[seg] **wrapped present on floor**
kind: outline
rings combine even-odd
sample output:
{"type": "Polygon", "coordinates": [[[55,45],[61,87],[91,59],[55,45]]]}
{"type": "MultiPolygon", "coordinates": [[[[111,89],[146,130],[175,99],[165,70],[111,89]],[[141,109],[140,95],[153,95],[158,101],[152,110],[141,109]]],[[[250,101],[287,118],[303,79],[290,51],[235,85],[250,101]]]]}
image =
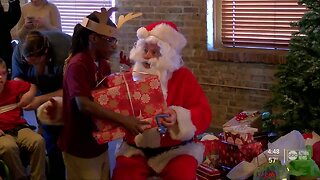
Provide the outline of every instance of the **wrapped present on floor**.
{"type": "Polygon", "coordinates": [[[237,125],[239,126],[235,126],[225,127],[223,128],[224,134],[224,140],[231,144],[240,145],[249,144],[255,141],[254,140],[253,134],[259,130],[256,128],[249,127],[245,125],[237,125]]]}
{"type": "Polygon", "coordinates": [[[196,171],[196,175],[198,180],[209,180],[220,179],[221,175],[221,172],[219,170],[209,166],[205,164],[200,164],[197,169],[196,171]]]}
{"type": "Polygon", "coordinates": [[[201,139],[197,141],[203,144],[205,148],[204,155],[204,159],[202,164],[206,165],[213,168],[216,167],[217,167],[218,163],[219,155],[219,138],[211,134],[205,133],[204,134],[206,135],[201,136],[201,139]]]}
{"type": "Polygon", "coordinates": [[[262,144],[259,142],[254,142],[249,144],[241,145],[235,145],[227,142],[223,140],[222,140],[220,141],[219,142],[219,165],[221,166],[225,166],[229,168],[231,168],[235,166],[241,162],[241,161],[245,160],[249,162],[255,157],[259,155],[262,151],[262,144]]]}
{"type": "MultiPolygon", "coordinates": [[[[95,90],[92,93],[93,99],[105,108],[124,115],[131,115],[150,123],[143,128],[148,129],[157,126],[154,116],[160,113],[164,110],[165,104],[164,96],[163,95],[159,78],[155,75],[142,75],[137,79],[133,79],[132,72],[128,72],[124,73],[114,74],[107,77],[109,87],[95,90]]],[[[94,132],[93,135],[99,143],[105,143],[117,139],[122,138],[125,134],[124,128],[115,123],[111,121],[98,119],[94,119],[95,122],[99,130],[98,132],[94,132]]]]}
{"type": "Polygon", "coordinates": [[[242,111],[242,112],[238,114],[231,119],[222,126],[224,127],[237,126],[241,125],[245,125],[253,127],[260,129],[262,127],[261,114],[259,111],[242,111]]]}

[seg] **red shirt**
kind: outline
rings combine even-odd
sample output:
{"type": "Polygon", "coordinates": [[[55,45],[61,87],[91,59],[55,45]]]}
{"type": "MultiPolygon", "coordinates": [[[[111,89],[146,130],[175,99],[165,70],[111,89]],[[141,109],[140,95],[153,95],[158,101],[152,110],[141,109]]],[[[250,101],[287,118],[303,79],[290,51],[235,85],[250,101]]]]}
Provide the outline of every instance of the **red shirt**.
{"type": "MultiPolygon", "coordinates": [[[[30,89],[30,83],[23,81],[10,80],[5,83],[3,91],[0,94],[0,107],[3,106],[11,104],[16,103],[19,101],[20,95],[24,94],[26,92],[30,89]]],[[[14,128],[18,125],[26,123],[26,120],[21,117],[21,108],[16,108],[12,110],[2,113],[0,113],[0,129],[3,130],[9,130],[14,128]]]]}
{"type": "Polygon", "coordinates": [[[81,113],[78,108],[75,101],[75,97],[82,96],[88,97],[92,100],[91,92],[95,87],[99,79],[97,79],[97,74],[104,75],[110,75],[110,67],[107,61],[100,61],[99,70],[90,55],[88,51],[83,53],[79,53],[71,58],[64,76],[63,87],[63,108],[64,127],[58,143],[61,150],[66,152],[72,155],[84,158],[94,158],[107,150],[107,144],[99,145],[93,137],[91,133],[97,129],[90,116],[86,114],[81,113]]]}

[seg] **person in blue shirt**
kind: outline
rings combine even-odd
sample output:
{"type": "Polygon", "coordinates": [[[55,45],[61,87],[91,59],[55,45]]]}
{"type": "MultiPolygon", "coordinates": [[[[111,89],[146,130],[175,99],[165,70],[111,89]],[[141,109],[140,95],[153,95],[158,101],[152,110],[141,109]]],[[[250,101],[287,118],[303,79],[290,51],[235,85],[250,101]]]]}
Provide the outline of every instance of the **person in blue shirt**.
{"type": "MultiPolygon", "coordinates": [[[[63,67],[65,59],[68,57],[68,53],[71,45],[71,37],[64,33],[56,31],[45,31],[41,32],[37,31],[30,31],[27,35],[24,41],[15,48],[12,59],[12,79],[21,79],[36,85],[39,90],[38,94],[29,105],[25,106],[25,110],[35,110],[42,104],[55,96],[62,96],[63,67]]],[[[61,151],[56,144],[62,129],[62,125],[42,125],[39,126],[42,130],[42,134],[46,142],[47,155],[49,159],[49,172],[48,179],[65,179],[65,170],[61,151]]]]}

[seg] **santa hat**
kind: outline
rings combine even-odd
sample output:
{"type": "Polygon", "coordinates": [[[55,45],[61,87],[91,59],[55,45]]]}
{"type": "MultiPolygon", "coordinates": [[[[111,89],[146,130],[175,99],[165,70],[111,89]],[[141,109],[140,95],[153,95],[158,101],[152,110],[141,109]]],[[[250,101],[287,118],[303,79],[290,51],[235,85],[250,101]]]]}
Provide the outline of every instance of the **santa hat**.
{"type": "Polygon", "coordinates": [[[51,125],[63,125],[62,110],[63,112],[63,102],[62,97],[52,97],[52,98],[38,107],[37,112],[37,116],[40,121],[42,124],[51,125]],[[56,116],[52,117],[49,115],[53,113],[56,116]],[[50,108],[51,110],[52,112],[50,112],[50,108]]]}
{"type": "Polygon", "coordinates": [[[168,43],[169,45],[179,53],[180,53],[183,48],[185,47],[187,42],[185,38],[178,30],[176,26],[173,22],[167,21],[159,21],[140,28],[137,31],[137,36],[140,40],[144,39],[145,40],[152,36],[158,40],[168,43]]]}

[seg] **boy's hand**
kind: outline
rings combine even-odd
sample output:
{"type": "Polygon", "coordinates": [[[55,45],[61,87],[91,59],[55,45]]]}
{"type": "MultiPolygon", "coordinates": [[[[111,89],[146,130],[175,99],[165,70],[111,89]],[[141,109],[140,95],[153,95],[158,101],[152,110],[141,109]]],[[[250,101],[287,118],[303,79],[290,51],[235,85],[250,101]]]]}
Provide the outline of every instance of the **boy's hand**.
{"type": "Polygon", "coordinates": [[[149,123],[149,122],[141,120],[138,119],[131,116],[122,116],[124,117],[123,122],[123,126],[130,132],[135,135],[140,134],[138,133],[143,133],[144,129],[143,131],[143,126],[148,125],[149,123]]]}
{"type": "MultiPolygon", "coordinates": [[[[34,97],[33,100],[29,103],[23,106],[22,106],[24,110],[34,110],[38,108],[42,103],[42,99],[41,101],[40,97],[36,96],[38,97],[34,97]]],[[[21,103],[21,100],[20,101],[21,103]]]]}
{"type": "Polygon", "coordinates": [[[5,135],[5,134],[0,128],[0,137],[5,135]]]}
{"type": "Polygon", "coordinates": [[[24,107],[30,104],[32,101],[34,97],[33,95],[28,95],[30,94],[26,93],[25,94],[21,96],[20,101],[18,103],[18,107],[24,107]]]}
{"type": "Polygon", "coordinates": [[[172,109],[168,108],[169,109],[166,109],[162,112],[165,114],[169,114],[169,117],[164,118],[163,117],[161,122],[164,126],[169,127],[170,127],[176,124],[177,122],[177,116],[176,112],[172,109]]]}

